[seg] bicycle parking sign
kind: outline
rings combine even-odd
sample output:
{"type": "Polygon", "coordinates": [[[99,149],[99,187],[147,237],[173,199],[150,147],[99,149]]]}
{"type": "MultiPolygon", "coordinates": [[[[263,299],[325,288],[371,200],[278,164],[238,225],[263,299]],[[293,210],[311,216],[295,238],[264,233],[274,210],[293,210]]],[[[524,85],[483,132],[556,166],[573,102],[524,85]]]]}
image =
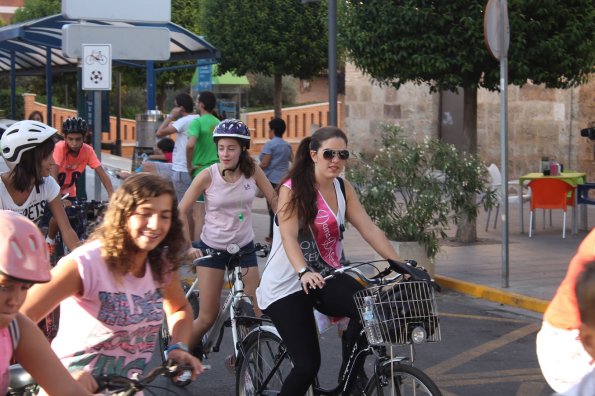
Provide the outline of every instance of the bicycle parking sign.
{"type": "Polygon", "coordinates": [[[104,44],[100,45],[94,44],[92,45],[83,45],[82,58],[81,57],[82,71],[82,90],[111,90],[111,44],[104,44]]]}

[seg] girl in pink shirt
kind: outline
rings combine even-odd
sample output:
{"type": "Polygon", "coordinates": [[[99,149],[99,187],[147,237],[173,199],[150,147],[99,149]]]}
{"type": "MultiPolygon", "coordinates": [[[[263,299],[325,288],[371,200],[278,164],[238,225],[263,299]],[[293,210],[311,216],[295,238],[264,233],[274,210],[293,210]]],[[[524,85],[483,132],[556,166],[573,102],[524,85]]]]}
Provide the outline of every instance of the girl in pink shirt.
{"type": "MultiPolygon", "coordinates": [[[[202,369],[201,363],[188,352],[192,320],[192,311],[179,281],[177,269],[183,257],[184,239],[171,183],[158,175],[139,173],[128,178],[112,196],[102,224],[85,244],[60,260],[57,266],[52,270],[53,278],[49,283],[33,287],[22,311],[36,322],[61,302],[61,314],[58,334],[51,345],[69,370],[84,370],[96,375],[113,373],[128,377],[137,372],[142,375],[147,367],[157,343],[159,328],[165,315],[172,333],[172,344],[168,349],[170,359],[193,366],[193,379],[202,369]]],[[[94,390],[95,382],[92,378],[88,388],[94,390]]]]}
{"type": "MultiPolygon", "coordinates": [[[[320,273],[324,268],[339,268],[342,243],[342,233],[346,221],[350,222],[360,233],[367,243],[385,259],[400,259],[383,232],[374,224],[360,203],[353,187],[348,181],[344,181],[344,194],[342,193],[339,178],[350,155],[347,149],[347,138],[343,131],[335,127],[329,126],[318,130],[301,142],[297,150],[294,163],[279,190],[279,210],[276,216],[277,221],[274,227],[273,246],[257,292],[259,306],[273,321],[286,346],[294,366],[285,379],[280,394],[284,396],[304,395],[316,377],[321,361],[319,340],[314,317],[313,308],[328,316],[345,316],[351,318],[345,334],[345,350],[350,351],[363,327],[352,295],[363,287],[351,276],[344,273],[326,282],[320,273]]],[[[359,376],[361,366],[354,369],[359,376]]]]}

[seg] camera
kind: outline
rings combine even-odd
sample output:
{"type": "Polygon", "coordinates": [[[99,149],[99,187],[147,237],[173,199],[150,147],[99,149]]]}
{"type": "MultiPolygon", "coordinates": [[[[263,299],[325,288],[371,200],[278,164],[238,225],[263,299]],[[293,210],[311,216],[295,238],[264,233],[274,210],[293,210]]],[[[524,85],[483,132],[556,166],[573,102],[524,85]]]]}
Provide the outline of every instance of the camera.
{"type": "Polygon", "coordinates": [[[595,140],[595,127],[591,127],[589,128],[585,128],[580,131],[582,137],[587,137],[591,140],[595,140]]]}

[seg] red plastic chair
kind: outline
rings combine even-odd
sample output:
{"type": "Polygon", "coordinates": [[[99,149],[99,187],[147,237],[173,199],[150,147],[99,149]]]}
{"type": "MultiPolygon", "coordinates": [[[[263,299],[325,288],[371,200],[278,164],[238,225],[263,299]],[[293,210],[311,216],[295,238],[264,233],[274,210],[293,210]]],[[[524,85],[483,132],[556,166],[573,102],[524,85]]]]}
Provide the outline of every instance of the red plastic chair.
{"type": "Polygon", "coordinates": [[[532,180],[529,184],[532,193],[530,203],[531,209],[530,213],[529,232],[529,237],[531,237],[534,226],[533,215],[535,209],[559,209],[563,210],[563,230],[562,235],[565,239],[566,231],[566,214],[568,205],[574,207],[575,203],[575,187],[562,180],[549,178],[532,180]]]}

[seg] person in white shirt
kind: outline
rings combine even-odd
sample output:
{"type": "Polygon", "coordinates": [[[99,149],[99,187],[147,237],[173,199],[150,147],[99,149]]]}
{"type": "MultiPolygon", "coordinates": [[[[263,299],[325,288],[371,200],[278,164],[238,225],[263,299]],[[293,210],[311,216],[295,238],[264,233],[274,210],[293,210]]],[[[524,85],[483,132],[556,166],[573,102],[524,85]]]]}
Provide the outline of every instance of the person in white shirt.
{"type": "MultiPolygon", "coordinates": [[[[186,148],[188,140],[188,129],[191,121],[198,117],[194,112],[194,104],[191,96],[186,93],[180,93],[174,99],[175,105],[156,132],[156,136],[159,138],[175,134],[175,143],[171,168],[172,181],[176,194],[177,203],[179,203],[193,180],[189,174],[187,167],[186,148]]],[[[190,235],[194,235],[193,213],[188,214],[188,222],[190,231],[190,235]]],[[[159,163],[155,165],[159,168],[159,163]]]]}
{"type": "MultiPolygon", "coordinates": [[[[575,290],[581,322],[579,329],[580,339],[586,352],[595,360],[595,260],[587,264],[579,277],[576,284],[575,290]]],[[[580,382],[572,387],[568,391],[557,395],[572,396],[582,396],[595,395],[595,369],[584,376],[580,382]]],[[[593,365],[593,360],[590,365],[593,365]]]]}

